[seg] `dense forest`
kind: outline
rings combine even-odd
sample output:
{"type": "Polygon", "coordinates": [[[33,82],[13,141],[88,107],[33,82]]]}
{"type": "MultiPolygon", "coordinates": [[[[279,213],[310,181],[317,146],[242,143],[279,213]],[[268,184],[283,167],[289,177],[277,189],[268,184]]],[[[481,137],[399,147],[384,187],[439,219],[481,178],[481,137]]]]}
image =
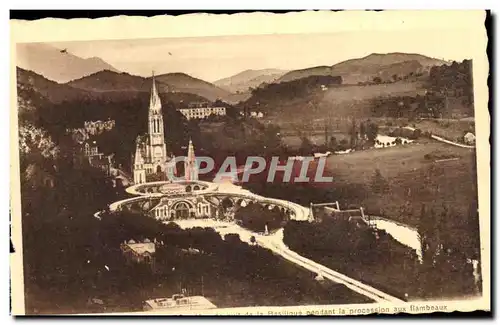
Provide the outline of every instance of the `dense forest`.
{"type": "Polygon", "coordinates": [[[252,96],[244,102],[240,102],[237,106],[241,111],[246,111],[250,109],[257,110],[267,113],[273,111],[276,99],[280,99],[282,101],[298,98],[307,99],[316,92],[321,90],[325,87],[338,86],[342,84],[342,77],[338,76],[326,76],[315,75],[291,81],[267,84],[266,83],[262,84],[258,87],[251,89],[252,96]]]}

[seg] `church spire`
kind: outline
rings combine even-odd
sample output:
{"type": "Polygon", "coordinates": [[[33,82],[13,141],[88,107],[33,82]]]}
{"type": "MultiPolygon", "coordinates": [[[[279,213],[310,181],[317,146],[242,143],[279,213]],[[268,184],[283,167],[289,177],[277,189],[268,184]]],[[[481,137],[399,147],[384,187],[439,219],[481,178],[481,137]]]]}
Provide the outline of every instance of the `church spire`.
{"type": "Polygon", "coordinates": [[[142,155],[141,144],[141,140],[139,136],[136,141],[136,150],[134,159],[134,163],[136,166],[139,165],[143,165],[144,163],[144,159],[142,155]]]}
{"type": "Polygon", "coordinates": [[[161,112],[161,103],[160,99],[156,85],[154,71],[152,73],[152,86],[150,99],[150,103],[149,107],[150,111],[159,112],[161,112]]]}
{"type": "Polygon", "coordinates": [[[194,163],[195,159],[194,147],[192,141],[190,137],[188,148],[188,154],[187,158],[189,163],[194,163]]]}
{"type": "Polygon", "coordinates": [[[194,149],[194,147],[191,138],[189,141],[187,158],[185,162],[185,176],[186,180],[197,180],[198,178],[198,169],[196,163],[194,149]]]}

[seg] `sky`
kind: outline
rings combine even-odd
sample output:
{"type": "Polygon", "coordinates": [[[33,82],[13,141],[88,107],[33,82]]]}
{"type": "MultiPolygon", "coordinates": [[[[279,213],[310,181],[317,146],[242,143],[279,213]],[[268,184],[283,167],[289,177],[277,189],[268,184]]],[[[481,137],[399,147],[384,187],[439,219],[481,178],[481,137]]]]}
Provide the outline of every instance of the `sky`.
{"type": "Polygon", "coordinates": [[[417,53],[444,60],[460,60],[472,58],[474,51],[465,40],[475,36],[469,35],[467,29],[420,29],[418,30],[382,31],[355,31],[321,34],[285,34],[175,38],[93,41],[63,42],[47,43],[61,49],[66,48],[70,53],[84,58],[99,57],[121,71],[136,75],[150,76],[153,70],[157,74],[180,72],[211,82],[233,75],[248,69],[276,69],[291,70],[323,65],[332,65],[345,60],[363,57],[373,53],[387,53],[394,52],[417,53]]]}

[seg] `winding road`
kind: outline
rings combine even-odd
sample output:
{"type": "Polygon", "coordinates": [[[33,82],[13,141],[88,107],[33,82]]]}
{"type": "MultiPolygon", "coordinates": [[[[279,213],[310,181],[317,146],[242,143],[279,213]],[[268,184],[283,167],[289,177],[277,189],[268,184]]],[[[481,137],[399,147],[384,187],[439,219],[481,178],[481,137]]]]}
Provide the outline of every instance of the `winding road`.
{"type": "MultiPolygon", "coordinates": [[[[431,139],[432,138],[438,141],[449,144],[459,147],[473,149],[475,148],[475,146],[467,145],[455,142],[439,137],[435,135],[431,135],[431,139]]],[[[403,127],[405,128],[413,131],[417,130],[415,128],[408,126],[403,127]]]]}
{"type": "MultiPolygon", "coordinates": [[[[212,220],[213,219],[192,219],[175,221],[183,228],[200,227],[211,227],[222,236],[229,233],[237,233],[243,241],[250,243],[250,237],[255,237],[255,243],[262,247],[270,250],[285,259],[301,267],[321,276],[331,281],[342,284],[357,293],[365,296],[377,303],[385,302],[400,303],[404,301],[331,269],[298,254],[287,247],[283,241],[283,229],[280,229],[272,234],[268,235],[252,232],[239,226],[234,223],[212,220]]],[[[196,194],[213,194],[234,195],[255,200],[259,200],[287,207],[295,212],[295,220],[308,220],[309,209],[292,202],[264,197],[253,193],[238,186],[232,185],[221,186],[219,184],[204,182],[207,187],[196,194]]],[[[155,183],[148,183],[132,186],[126,189],[127,193],[138,195],[138,197],[130,198],[111,203],[109,207],[110,211],[116,211],[121,205],[139,200],[144,200],[145,197],[156,197],[168,195],[163,193],[147,193],[137,190],[145,185],[158,186],[163,182],[157,182],[155,183]]],[[[96,212],[95,217],[100,219],[100,212],[96,212]]]]}

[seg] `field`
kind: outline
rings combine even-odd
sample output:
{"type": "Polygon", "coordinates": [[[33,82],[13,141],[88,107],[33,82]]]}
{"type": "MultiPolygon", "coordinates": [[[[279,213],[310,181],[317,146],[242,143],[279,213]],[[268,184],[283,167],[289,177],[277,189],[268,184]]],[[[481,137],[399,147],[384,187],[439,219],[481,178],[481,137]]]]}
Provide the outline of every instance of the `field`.
{"type": "Polygon", "coordinates": [[[344,85],[332,87],[325,91],[318,91],[306,97],[277,98],[249,109],[264,112],[267,120],[275,124],[285,127],[289,123],[299,123],[310,122],[327,116],[331,118],[345,118],[349,117],[364,118],[372,115],[370,101],[375,98],[379,97],[402,96],[415,96],[418,94],[422,95],[424,91],[420,82],[413,82],[402,81],[394,83],[373,85],[344,85]]]}
{"type": "MultiPolygon", "coordinates": [[[[475,150],[457,147],[428,139],[420,139],[414,143],[387,148],[371,149],[340,155],[332,155],[327,158],[323,175],[333,177],[333,183],[281,183],[282,176],[278,175],[275,182],[266,184],[265,179],[252,179],[245,187],[262,195],[290,200],[306,206],[311,203],[339,202],[342,208],[364,207],[367,213],[384,217],[415,226],[417,225],[422,204],[439,212],[446,206],[459,216],[466,217],[471,205],[477,202],[477,186],[475,166],[475,150]],[[374,184],[375,174],[378,169],[382,184],[374,184]],[[382,185],[383,191],[375,190],[382,185]]],[[[308,177],[314,177],[318,164],[318,159],[309,165],[308,177]]]]}
{"type": "MultiPolygon", "coordinates": [[[[281,137],[283,143],[289,147],[295,149],[299,148],[302,144],[302,140],[300,136],[291,133],[281,137]]],[[[321,146],[325,144],[325,136],[323,132],[311,133],[311,132],[306,135],[313,145],[321,146]]],[[[349,139],[348,134],[339,132],[332,133],[327,134],[329,137],[334,136],[338,142],[344,139],[348,141],[349,139]]]]}
{"type": "Polygon", "coordinates": [[[353,101],[358,101],[375,98],[375,97],[396,96],[414,96],[418,94],[422,95],[424,91],[420,82],[414,82],[400,81],[395,83],[368,85],[346,85],[339,87],[335,87],[327,90],[323,99],[323,102],[328,103],[335,103],[353,101]]]}
{"type": "Polygon", "coordinates": [[[476,200],[477,192],[474,151],[428,140],[420,140],[414,144],[389,148],[365,150],[345,155],[330,156],[327,161],[327,173],[334,177],[334,187],[340,187],[355,184],[359,184],[365,191],[359,202],[351,201],[347,198],[342,200],[346,204],[359,204],[372,213],[386,216],[396,220],[414,225],[418,222],[416,215],[422,203],[439,209],[445,204],[457,210],[457,213],[465,213],[472,200],[476,200]],[[384,193],[374,193],[371,188],[373,175],[378,168],[389,189],[384,193]]]}
{"type": "Polygon", "coordinates": [[[455,141],[459,138],[463,139],[464,134],[467,132],[471,132],[475,134],[474,120],[468,119],[424,119],[414,123],[416,128],[422,129],[422,132],[429,132],[433,134],[450,140],[455,141]]]}

